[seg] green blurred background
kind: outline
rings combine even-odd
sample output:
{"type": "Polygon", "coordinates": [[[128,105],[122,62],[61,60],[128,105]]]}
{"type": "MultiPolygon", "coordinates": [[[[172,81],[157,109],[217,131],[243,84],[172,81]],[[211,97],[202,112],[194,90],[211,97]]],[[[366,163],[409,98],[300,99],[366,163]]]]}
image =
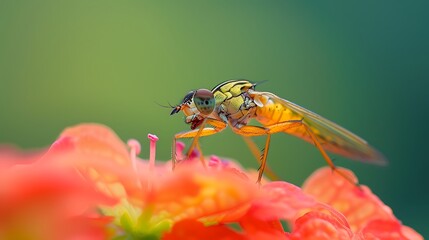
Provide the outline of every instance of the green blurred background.
{"type": "MultiPolygon", "coordinates": [[[[412,226],[424,235],[429,235],[428,220],[429,207],[428,166],[429,101],[427,92],[429,77],[428,1],[396,2],[392,1],[344,2],[226,1],[86,1],[66,1],[0,0],[0,142],[12,144],[25,148],[37,148],[49,146],[64,127],[83,122],[96,122],[103,123],[113,128],[122,139],[137,138],[143,145],[142,157],[148,157],[147,132],[159,135],[157,158],[166,160],[170,157],[171,139],[175,133],[188,129],[180,115],[169,116],[170,109],[163,108],[156,104],[178,103],[189,90],[214,87],[218,83],[230,79],[245,78],[253,81],[270,80],[258,86],[259,90],[270,91],[316,112],[362,136],[386,155],[390,163],[387,167],[372,166],[335,157],[337,164],[353,169],[363,184],[369,185],[406,225],[412,226]]],[[[285,180],[300,185],[311,172],[326,163],[314,147],[290,136],[279,134],[273,136],[269,163],[285,180]]],[[[205,154],[214,154],[236,159],[245,166],[258,167],[240,137],[227,130],[215,136],[201,140],[205,154]]],[[[264,139],[260,138],[256,141],[261,147],[264,139]]]]}

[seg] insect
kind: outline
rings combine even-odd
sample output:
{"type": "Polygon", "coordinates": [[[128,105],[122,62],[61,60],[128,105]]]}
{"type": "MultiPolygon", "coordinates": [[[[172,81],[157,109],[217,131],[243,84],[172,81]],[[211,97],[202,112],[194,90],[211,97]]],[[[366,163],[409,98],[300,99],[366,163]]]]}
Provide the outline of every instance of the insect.
{"type": "Polygon", "coordinates": [[[328,155],[327,151],[352,159],[370,163],[382,164],[386,162],[384,156],[361,138],[340,126],[298,105],[277,96],[269,92],[260,92],[255,90],[256,84],[246,80],[229,80],[218,85],[211,90],[205,89],[199,89],[188,93],[180,104],[172,107],[171,116],[181,111],[186,115],[185,122],[190,125],[191,130],[175,134],[173,141],[173,168],[176,162],[175,149],[175,143],[177,139],[186,138],[194,138],[187,155],[196,147],[200,149],[197,138],[214,134],[224,130],[228,125],[236,133],[245,137],[259,136],[266,135],[265,147],[261,156],[261,165],[259,169],[258,182],[260,182],[265,168],[272,134],[283,132],[300,138],[316,146],[327,163],[333,170],[350,181],[352,181],[348,176],[338,170],[328,155]],[[252,119],[257,120],[263,126],[254,126],[247,123],[252,119]]]}

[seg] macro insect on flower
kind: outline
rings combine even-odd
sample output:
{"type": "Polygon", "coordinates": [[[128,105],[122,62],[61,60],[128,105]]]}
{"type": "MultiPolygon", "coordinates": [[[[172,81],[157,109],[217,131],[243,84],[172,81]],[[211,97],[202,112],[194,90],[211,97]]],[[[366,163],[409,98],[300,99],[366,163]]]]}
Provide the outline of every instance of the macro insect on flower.
{"type": "MultiPolygon", "coordinates": [[[[232,160],[223,159],[216,156],[204,157],[208,163],[206,168],[193,160],[181,162],[185,166],[172,171],[170,162],[156,162],[156,135],[147,134],[150,141],[149,160],[139,159],[141,147],[137,140],[122,141],[112,129],[100,124],[86,123],[66,128],[49,148],[41,151],[29,152],[0,145],[0,240],[59,240],[152,239],[175,240],[258,240],[262,239],[279,240],[315,239],[326,240],[423,240],[422,236],[395,217],[391,209],[387,206],[365,185],[358,187],[326,168],[319,169],[307,179],[302,189],[284,181],[263,181],[260,185],[254,184],[255,171],[244,169],[232,160]],[[283,228],[282,221],[287,222],[290,227],[288,232],[283,228]]],[[[183,151],[185,144],[177,142],[177,157],[184,158],[183,151]]],[[[351,171],[342,168],[352,179],[356,179],[351,171]]]]}
{"type": "Polygon", "coordinates": [[[354,181],[345,174],[338,170],[326,152],[327,151],[352,159],[370,163],[382,164],[386,162],[384,156],[368,144],[365,140],[336,124],[302,107],[268,92],[260,92],[255,90],[256,84],[246,80],[229,80],[218,85],[211,90],[205,89],[199,89],[188,93],[180,104],[172,108],[171,115],[182,111],[186,117],[185,122],[190,124],[191,130],[174,135],[172,154],[173,168],[176,161],[175,150],[176,140],[183,138],[194,138],[188,152],[188,157],[194,148],[200,149],[198,142],[199,137],[208,136],[220,132],[228,126],[236,133],[243,136],[253,152],[256,145],[252,144],[249,137],[266,135],[265,147],[260,158],[261,164],[257,181],[260,182],[265,168],[272,134],[281,132],[293,135],[315,145],[331,169],[350,181],[354,181]],[[247,125],[250,119],[256,119],[262,126],[247,125]]]}

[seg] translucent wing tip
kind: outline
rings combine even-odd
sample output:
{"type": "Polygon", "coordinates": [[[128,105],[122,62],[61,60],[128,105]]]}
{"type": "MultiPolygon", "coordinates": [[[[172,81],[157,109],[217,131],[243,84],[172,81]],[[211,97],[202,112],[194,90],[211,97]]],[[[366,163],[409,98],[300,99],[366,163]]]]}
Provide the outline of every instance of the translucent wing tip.
{"type": "Polygon", "coordinates": [[[351,159],[365,163],[373,164],[383,166],[388,165],[388,161],[386,157],[380,152],[374,148],[367,144],[366,144],[358,146],[358,149],[353,147],[357,147],[356,145],[352,145],[353,148],[347,147],[337,148],[339,147],[332,148],[329,145],[325,146],[325,149],[331,152],[342,156],[351,159]]]}
{"type": "Polygon", "coordinates": [[[386,157],[380,152],[376,151],[376,155],[377,157],[375,159],[374,163],[378,165],[384,166],[388,165],[388,161],[386,157]]]}
{"type": "Polygon", "coordinates": [[[371,151],[364,154],[364,155],[353,157],[353,159],[360,160],[360,161],[372,164],[381,165],[379,166],[384,166],[388,165],[388,161],[386,157],[380,152],[377,150],[373,148],[371,148],[371,151]]]}

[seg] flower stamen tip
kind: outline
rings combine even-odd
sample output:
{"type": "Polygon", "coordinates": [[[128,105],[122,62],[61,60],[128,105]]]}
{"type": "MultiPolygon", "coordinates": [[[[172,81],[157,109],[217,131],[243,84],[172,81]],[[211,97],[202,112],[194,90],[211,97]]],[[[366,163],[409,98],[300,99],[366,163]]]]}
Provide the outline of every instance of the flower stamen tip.
{"type": "Polygon", "coordinates": [[[136,155],[140,154],[141,150],[141,146],[139,142],[135,139],[130,139],[127,141],[127,145],[133,150],[134,150],[136,155]]]}
{"type": "Polygon", "coordinates": [[[155,141],[155,142],[159,140],[159,139],[156,135],[152,134],[148,134],[148,139],[151,141],[155,141]]]}

